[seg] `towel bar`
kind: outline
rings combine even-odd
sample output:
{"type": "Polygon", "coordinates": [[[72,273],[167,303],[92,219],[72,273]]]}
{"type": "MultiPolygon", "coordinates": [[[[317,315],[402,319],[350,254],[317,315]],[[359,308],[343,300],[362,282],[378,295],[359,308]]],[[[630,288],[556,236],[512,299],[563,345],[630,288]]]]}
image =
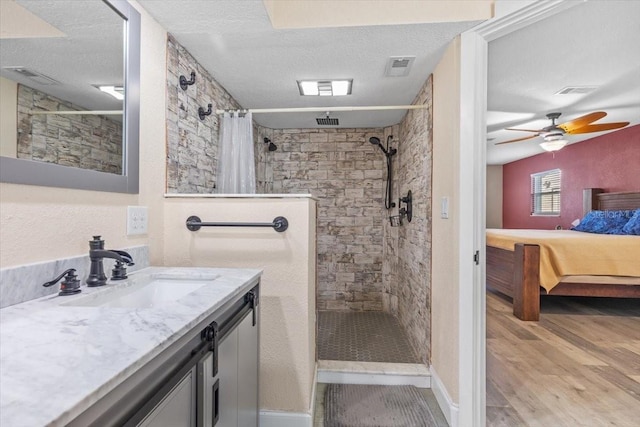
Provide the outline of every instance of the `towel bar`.
{"type": "Polygon", "coordinates": [[[276,217],[271,223],[256,223],[234,222],[202,222],[198,216],[190,216],[186,221],[187,228],[191,231],[196,231],[203,227],[271,227],[278,232],[283,232],[287,230],[288,226],[288,222],[286,218],[281,216],[276,217]]]}

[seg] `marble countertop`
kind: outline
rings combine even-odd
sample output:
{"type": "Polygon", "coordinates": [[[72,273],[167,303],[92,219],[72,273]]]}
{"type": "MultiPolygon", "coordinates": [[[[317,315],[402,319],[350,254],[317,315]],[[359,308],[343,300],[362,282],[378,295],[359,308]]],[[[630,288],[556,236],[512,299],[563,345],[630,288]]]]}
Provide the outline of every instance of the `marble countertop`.
{"type": "Polygon", "coordinates": [[[256,284],[262,270],[252,269],[186,268],[150,267],[131,274],[127,281],[110,283],[100,288],[83,288],[80,294],[68,297],[48,296],[9,307],[0,310],[0,425],[16,427],[25,426],[65,425],[111,391],[156,356],[226,304],[234,300],[256,284]],[[128,286],[149,275],[160,274],[218,276],[215,280],[175,300],[149,308],[140,308],[69,306],[74,300],[91,295],[97,297],[106,292],[113,292],[116,286],[128,286]]]}

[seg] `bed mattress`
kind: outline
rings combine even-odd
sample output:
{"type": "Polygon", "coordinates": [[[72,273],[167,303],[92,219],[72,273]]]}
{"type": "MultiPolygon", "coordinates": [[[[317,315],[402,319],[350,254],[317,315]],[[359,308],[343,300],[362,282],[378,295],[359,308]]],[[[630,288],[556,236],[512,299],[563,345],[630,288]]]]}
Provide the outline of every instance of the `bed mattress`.
{"type": "Polygon", "coordinates": [[[487,246],[513,251],[517,242],[540,245],[540,284],[548,292],[561,281],[576,281],[572,276],[603,276],[598,278],[591,278],[592,283],[598,283],[637,284],[640,279],[640,236],[620,235],[605,235],[566,230],[487,229],[487,246]],[[606,280],[606,276],[619,276],[613,280],[606,280]],[[625,281],[625,277],[630,277],[635,279],[625,281]]]}

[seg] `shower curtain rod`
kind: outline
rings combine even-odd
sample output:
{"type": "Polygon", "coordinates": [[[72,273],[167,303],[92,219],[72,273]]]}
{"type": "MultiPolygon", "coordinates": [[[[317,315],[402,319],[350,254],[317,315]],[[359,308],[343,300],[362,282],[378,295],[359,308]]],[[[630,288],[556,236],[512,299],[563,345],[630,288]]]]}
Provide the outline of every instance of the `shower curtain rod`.
{"type": "Polygon", "coordinates": [[[226,112],[232,112],[236,111],[245,112],[250,112],[254,114],[261,113],[278,113],[301,112],[329,112],[352,111],[371,111],[394,110],[405,110],[424,109],[428,106],[420,103],[419,105],[407,105],[385,106],[362,106],[340,107],[311,107],[289,108],[254,109],[227,110],[221,109],[215,110],[216,114],[222,114],[226,112]]]}
{"type": "Polygon", "coordinates": [[[29,114],[36,115],[122,115],[124,111],[120,110],[70,110],[48,111],[37,111],[31,110],[29,114]]]}

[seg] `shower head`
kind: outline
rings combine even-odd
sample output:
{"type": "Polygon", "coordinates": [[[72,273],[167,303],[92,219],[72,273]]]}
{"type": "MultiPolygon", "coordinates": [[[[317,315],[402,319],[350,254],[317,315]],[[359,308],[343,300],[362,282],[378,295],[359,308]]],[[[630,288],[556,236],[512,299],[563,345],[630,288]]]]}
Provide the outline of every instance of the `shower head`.
{"type": "MultiPolygon", "coordinates": [[[[384,148],[381,143],[380,139],[377,137],[370,137],[369,140],[370,143],[379,147],[387,157],[393,156],[398,151],[395,149],[391,149],[389,150],[384,148]]],[[[387,147],[388,149],[389,142],[392,137],[391,134],[387,139],[387,147]]]]}
{"type": "Polygon", "coordinates": [[[269,144],[268,147],[268,151],[275,151],[277,150],[277,146],[267,137],[264,137],[263,140],[265,144],[269,144]]]}

